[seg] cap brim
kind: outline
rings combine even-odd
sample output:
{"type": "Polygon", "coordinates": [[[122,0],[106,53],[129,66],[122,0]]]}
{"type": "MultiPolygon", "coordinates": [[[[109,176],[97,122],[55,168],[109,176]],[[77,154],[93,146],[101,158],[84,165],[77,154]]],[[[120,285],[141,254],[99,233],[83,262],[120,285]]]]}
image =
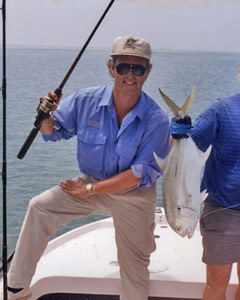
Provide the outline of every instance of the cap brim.
{"type": "Polygon", "coordinates": [[[134,53],[126,52],[120,52],[118,53],[114,53],[110,55],[111,57],[118,56],[132,56],[144,58],[150,60],[150,57],[148,56],[146,56],[134,53]]]}

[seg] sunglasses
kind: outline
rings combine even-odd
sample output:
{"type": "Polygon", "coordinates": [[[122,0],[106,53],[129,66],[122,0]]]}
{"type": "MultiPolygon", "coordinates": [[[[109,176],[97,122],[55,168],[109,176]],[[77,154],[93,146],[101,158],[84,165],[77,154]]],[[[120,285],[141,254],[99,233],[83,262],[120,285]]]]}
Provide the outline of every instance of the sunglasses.
{"type": "Polygon", "coordinates": [[[130,69],[131,69],[133,74],[137,76],[143,76],[146,70],[146,67],[142,66],[144,65],[136,64],[121,63],[117,65],[115,65],[118,75],[125,75],[129,73],[130,69]]]}

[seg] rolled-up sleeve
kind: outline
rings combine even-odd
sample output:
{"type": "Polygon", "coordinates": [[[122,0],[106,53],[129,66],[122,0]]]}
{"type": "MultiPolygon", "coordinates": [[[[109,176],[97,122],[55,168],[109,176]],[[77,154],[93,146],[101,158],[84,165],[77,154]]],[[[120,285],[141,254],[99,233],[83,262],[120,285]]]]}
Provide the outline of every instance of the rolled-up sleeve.
{"type": "Polygon", "coordinates": [[[159,114],[154,115],[148,122],[145,133],[139,146],[137,150],[135,158],[131,166],[134,175],[142,179],[138,186],[142,188],[148,187],[152,185],[162,173],[154,158],[153,153],[154,152],[159,156],[163,158],[166,157],[170,149],[169,142],[169,135],[170,137],[169,128],[169,120],[166,114],[162,113],[159,119],[159,114]]]}

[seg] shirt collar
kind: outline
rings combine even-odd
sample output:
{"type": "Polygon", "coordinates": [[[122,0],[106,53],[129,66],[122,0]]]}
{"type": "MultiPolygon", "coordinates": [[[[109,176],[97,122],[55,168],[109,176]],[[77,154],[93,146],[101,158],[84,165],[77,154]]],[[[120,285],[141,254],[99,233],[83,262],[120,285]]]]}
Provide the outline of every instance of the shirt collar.
{"type": "MultiPolygon", "coordinates": [[[[131,117],[133,118],[138,117],[141,119],[143,118],[145,107],[146,109],[146,95],[142,90],[141,96],[138,102],[135,106],[131,112],[131,117]]],[[[112,98],[113,92],[113,85],[108,85],[110,86],[106,86],[106,88],[103,94],[102,98],[99,103],[99,106],[107,106],[110,108],[113,104],[113,96],[112,98]]]]}
{"type": "Polygon", "coordinates": [[[109,85],[108,87],[107,85],[102,96],[102,98],[99,103],[98,106],[110,106],[112,102],[111,100],[112,100],[113,89],[113,85],[109,85]]]}

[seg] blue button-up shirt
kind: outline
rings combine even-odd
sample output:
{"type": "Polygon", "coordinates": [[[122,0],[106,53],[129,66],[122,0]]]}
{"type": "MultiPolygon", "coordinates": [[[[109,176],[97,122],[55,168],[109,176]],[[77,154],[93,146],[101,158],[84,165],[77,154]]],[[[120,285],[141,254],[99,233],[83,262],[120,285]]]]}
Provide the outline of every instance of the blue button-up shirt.
{"type": "Polygon", "coordinates": [[[240,94],[239,94],[223,99],[219,99],[213,102],[196,120],[193,127],[193,131],[191,135],[200,150],[205,151],[212,144],[212,149],[209,157],[206,163],[202,184],[202,190],[206,189],[211,199],[224,206],[240,209],[240,125],[240,94]]]}
{"type": "Polygon", "coordinates": [[[77,158],[80,171],[99,180],[105,179],[113,176],[127,169],[131,168],[135,176],[142,178],[139,187],[149,187],[160,176],[161,172],[153,156],[153,150],[161,157],[165,157],[169,151],[169,122],[166,112],[162,109],[148,96],[143,91],[137,105],[127,114],[123,120],[119,129],[118,122],[113,102],[113,86],[102,86],[93,88],[83,89],[61,101],[57,109],[53,115],[55,122],[55,128],[52,134],[48,135],[43,135],[44,140],[56,141],[62,139],[68,139],[76,135],[78,140],[77,145],[77,158]]]}

